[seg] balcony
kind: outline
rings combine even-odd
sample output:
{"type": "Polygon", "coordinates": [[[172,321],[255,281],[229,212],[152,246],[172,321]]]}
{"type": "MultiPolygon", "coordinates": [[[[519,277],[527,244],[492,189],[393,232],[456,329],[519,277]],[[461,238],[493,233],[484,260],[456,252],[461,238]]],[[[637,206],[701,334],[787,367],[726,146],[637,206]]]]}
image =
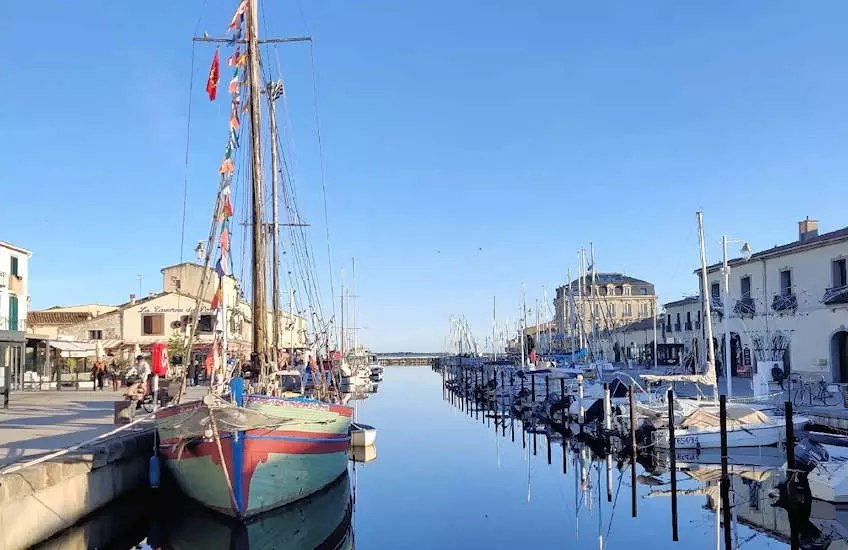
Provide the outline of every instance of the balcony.
{"type": "Polygon", "coordinates": [[[678,322],[674,324],[674,328],[676,332],[681,332],[681,324],[682,323],[678,322]]]}
{"type": "Polygon", "coordinates": [[[737,300],[734,306],[734,313],[740,317],[744,317],[748,316],[753,318],[756,312],[756,306],[753,298],[749,297],[744,297],[738,300],[737,300]]]}
{"type": "MultiPolygon", "coordinates": [[[[848,285],[841,285],[843,286],[828,288],[826,291],[822,299],[822,303],[827,305],[848,304],[848,285]]],[[[0,281],[2,280],[2,274],[0,274],[0,281]]],[[[2,281],[0,284],[2,287],[2,281]]]]}
{"type": "Polygon", "coordinates": [[[671,333],[672,331],[672,326],[671,324],[667,324],[666,326],[665,324],[665,330],[667,333],[671,333]]]}
{"type": "Polygon", "coordinates": [[[772,309],[777,312],[790,312],[794,313],[797,308],[797,297],[793,294],[789,294],[785,295],[775,295],[772,304],[772,309]]]}
{"type": "Polygon", "coordinates": [[[0,316],[0,331],[11,331],[26,332],[26,319],[13,319],[8,317],[4,317],[0,316]]]}
{"type": "Polygon", "coordinates": [[[713,296],[710,301],[711,312],[720,316],[724,314],[724,305],[722,299],[719,297],[713,296]]]}
{"type": "Polygon", "coordinates": [[[701,328],[701,322],[699,321],[695,321],[694,328],[695,326],[695,330],[700,330],[701,328]]]}
{"type": "Polygon", "coordinates": [[[687,321],[685,324],[685,330],[688,331],[692,331],[693,329],[692,323],[691,321],[687,321]]]}

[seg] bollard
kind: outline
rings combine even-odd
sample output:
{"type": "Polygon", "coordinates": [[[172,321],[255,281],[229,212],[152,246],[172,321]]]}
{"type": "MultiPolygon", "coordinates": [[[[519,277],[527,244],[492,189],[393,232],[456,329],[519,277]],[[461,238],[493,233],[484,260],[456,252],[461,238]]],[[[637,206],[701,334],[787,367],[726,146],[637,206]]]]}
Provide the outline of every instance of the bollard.
{"type": "Polygon", "coordinates": [[[729,492],[730,479],[728,473],[728,463],[726,413],[726,397],[723,393],[720,397],[720,433],[721,455],[721,496],[724,527],[724,541],[726,550],[732,550],[732,525],[729,492]]]}
{"type": "Polygon", "coordinates": [[[631,487],[632,509],[631,513],[633,518],[637,517],[637,483],[636,462],[637,450],[635,420],[635,411],[634,388],[631,383],[628,391],[630,428],[631,448],[631,459],[630,463],[631,471],[631,487]]]}
{"type": "Polygon", "coordinates": [[[668,421],[669,452],[671,469],[671,504],[672,526],[672,540],[676,542],[679,540],[678,533],[677,510],[676,454],[675,438],[674,433],[674,414],[673,405],[674,399],[673,390],[669,389],[667,395],[669,416],[668,421]]]}

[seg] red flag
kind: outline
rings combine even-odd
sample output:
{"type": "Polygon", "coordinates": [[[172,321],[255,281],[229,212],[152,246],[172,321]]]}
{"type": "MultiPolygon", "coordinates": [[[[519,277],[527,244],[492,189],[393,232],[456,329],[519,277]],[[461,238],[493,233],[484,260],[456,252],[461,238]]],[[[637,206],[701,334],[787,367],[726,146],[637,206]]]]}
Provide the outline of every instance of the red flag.
{"type": "Polygon", "coordinates": [[[210,101],[214,101],[216,99],[217,87],[219,76],[219,50],[216,48],[215,54],[212,63],[207,81],[206,88],[210,101]]]}

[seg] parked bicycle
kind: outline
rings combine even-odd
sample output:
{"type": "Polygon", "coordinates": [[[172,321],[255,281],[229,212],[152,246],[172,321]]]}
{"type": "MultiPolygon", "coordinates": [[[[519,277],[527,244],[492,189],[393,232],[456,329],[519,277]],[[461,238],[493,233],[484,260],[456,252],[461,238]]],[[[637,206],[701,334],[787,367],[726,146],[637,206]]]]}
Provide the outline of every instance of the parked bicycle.
{"type": "Polygon", "coordinates": [[[790,387],[793,396],[792,401],[796,407],[807,405],[811,406],[816,402],[826,406],[838,404],[840,397],[838,390],[821,375],[814,375],[804,379],[797,377],[790,377],[790,387]]]}

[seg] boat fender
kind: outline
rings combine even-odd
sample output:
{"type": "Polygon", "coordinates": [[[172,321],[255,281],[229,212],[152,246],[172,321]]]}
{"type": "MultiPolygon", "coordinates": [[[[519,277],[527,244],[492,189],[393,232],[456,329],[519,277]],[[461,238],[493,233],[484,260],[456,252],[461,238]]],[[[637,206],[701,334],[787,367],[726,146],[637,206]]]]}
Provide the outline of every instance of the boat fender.
{"type": "Polygon", "coordinates": [[[149,466],[149,480],[151,488],[159,488],[160,484],[160,473],[161,475],[159,457],[155,454],[150,457],[149,466]]]}

